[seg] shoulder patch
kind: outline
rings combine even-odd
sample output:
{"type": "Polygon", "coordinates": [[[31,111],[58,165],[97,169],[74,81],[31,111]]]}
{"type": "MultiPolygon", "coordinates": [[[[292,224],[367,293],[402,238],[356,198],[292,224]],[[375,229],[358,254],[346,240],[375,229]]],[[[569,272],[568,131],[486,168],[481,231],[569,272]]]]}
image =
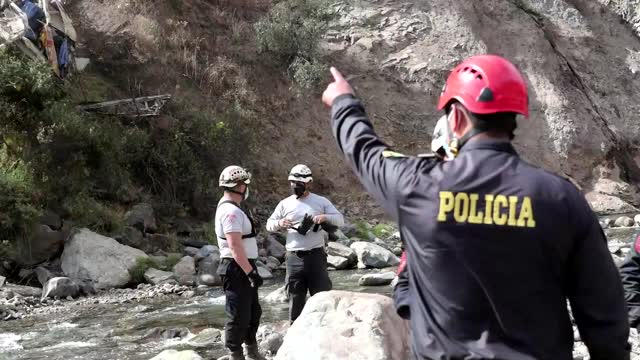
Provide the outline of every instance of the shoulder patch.
{"type": "Polygon", "coordinates": [[[394,151],[388,150],[384,150],[382,154],[384,158],[403,158],[408,157],[405,155],[394,151]]]}
{"type": "Polygon", "coordinates": [[[640,253],[640,235],[639,233],[636,237],[634,244],[634,250],[637,252],[635,253],[640,253]]]}

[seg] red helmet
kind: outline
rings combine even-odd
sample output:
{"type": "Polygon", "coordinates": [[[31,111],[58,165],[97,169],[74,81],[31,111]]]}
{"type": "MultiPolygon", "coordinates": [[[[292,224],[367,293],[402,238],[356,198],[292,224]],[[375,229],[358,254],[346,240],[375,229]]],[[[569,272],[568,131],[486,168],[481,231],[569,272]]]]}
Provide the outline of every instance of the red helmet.
{"type": "Polygon", "coordinates": [[[515,66],[503,57],[492,55],[477,55],[469,58],[454,68],[448,78],[439,100],[438,109],[443,110],[453,100],[457,100],[472,113],[483,114],[488,114],[500,112],[513,112],[521,114],[528,118],[528,92],[524,78],[515,66]]]}

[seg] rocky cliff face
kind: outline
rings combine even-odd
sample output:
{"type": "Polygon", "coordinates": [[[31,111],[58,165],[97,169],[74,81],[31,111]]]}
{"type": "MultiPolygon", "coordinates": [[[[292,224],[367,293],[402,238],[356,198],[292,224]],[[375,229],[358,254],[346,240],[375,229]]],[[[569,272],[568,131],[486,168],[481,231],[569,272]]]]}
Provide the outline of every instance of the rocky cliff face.
{"type": "Polygon", "coordinates": [[[327,51],[343,55],[344,63],[357,64],[347,70],[363,97],[368,100],[369,112],[383,134],[389,130],[387,138],[400,147],[407,147],[406,138],[424,146],[438,115],[434,110],[439,93],[449,70],[460,60],[477,53],[495,53],[511,59],[524,73],[530,87],[531,119],[520,121],[515,144],[523,157],[536,164],[573,179],[582,186],[597,211],[626,211],[638,204],[637,182],[640,178],[639,132],[640,60],[640,9],[637,2],[623,1],[500,0],[478,1],[436,1],[343,2],[339,4],[340,22],[327,37],[327,51]],[[387,84],[392,81],[400,83],[401,91],[387,84]],[[413,106],[402,106],[409,100],[413,106]],[[386,79],[380,82],[376,76],[386,79]]]}

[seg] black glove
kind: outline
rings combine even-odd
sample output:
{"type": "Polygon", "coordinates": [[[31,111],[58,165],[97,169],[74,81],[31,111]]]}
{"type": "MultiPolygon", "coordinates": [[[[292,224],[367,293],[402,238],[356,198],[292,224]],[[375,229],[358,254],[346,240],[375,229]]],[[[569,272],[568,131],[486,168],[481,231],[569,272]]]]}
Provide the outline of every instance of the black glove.
{"type": "Polygon", "coordinates": [[[248,277],[252,287],[257,288],[263,285],[263,280],[256,269],[254,268],[251,272],[247,274],[248,277]]]}
{"type": "Polygon", "coordinates": [[[302,221],[296,230],[302,235],[305,235],[314,224],[313,217],[306,213],[302,221]]]}

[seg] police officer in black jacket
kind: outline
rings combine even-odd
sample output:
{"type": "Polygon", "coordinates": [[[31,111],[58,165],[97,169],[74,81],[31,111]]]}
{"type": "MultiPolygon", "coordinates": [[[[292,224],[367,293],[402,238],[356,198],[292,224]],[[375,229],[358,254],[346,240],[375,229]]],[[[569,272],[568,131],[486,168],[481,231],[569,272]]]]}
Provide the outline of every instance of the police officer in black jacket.
{"type": "Polygon", "coordinates": [[[629,360],[629,327],[620,277],[611,257],[600,225],[583,195],[569,181],[522,161],[511,144],[516,126],[516,114],[528,115],[528,95],[525,81],[515,66],[503,57],[481,54],[470,58],[452,69],[437,107],[446,113],[443,129],[448,135],[446,150],[448,161],[441,161],[433,157],[409,157],[394,152],[376,135],[361,103],[354,95],[353,89],[336,69],[331,69],[334,79],[323,94],[323,102],[332,109],[332,127],[340,150],[361,182],[383,207],[386,213],[399,223],[407,255],[407,274],[410,294],[411,352],[416,359],[535,359],[572,360],[573,334],[567,303],[569,299],[578,328],[593,360],[629,360]]]}

